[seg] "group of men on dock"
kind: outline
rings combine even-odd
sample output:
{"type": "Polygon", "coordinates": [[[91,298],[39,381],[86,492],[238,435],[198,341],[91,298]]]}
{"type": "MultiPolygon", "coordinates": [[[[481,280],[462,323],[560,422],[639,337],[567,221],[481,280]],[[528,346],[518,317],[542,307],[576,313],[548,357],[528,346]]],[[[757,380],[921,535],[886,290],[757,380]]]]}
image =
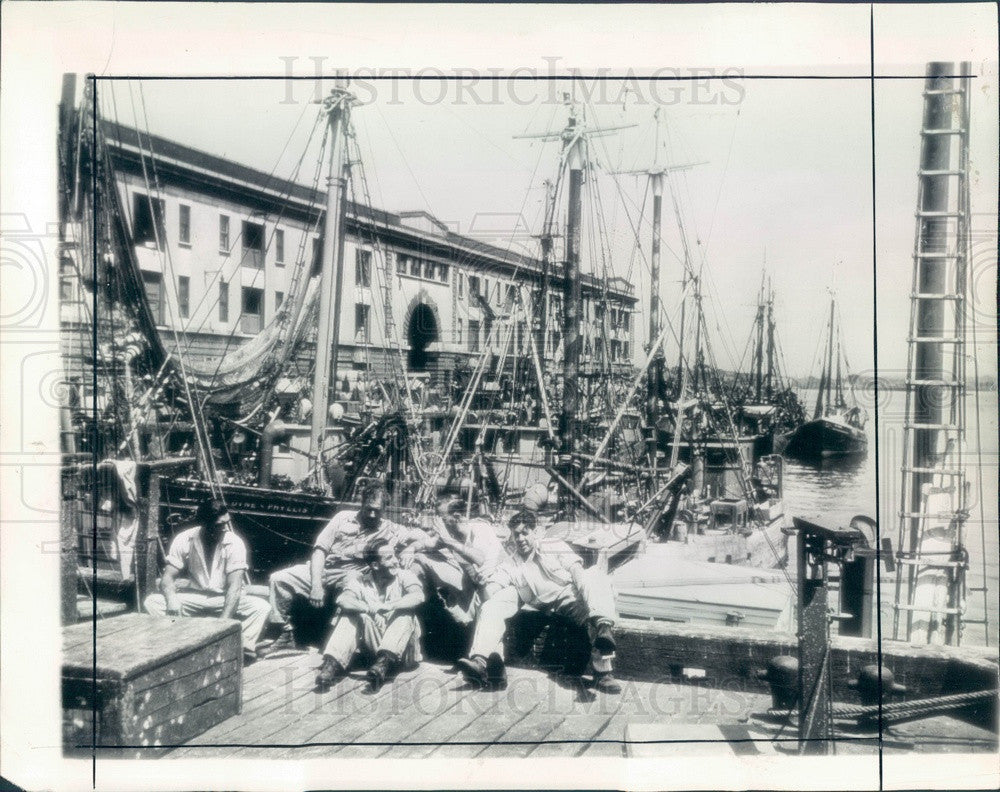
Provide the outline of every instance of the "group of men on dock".
{"type": "Polygon", "coordinates": [[[564,541],[546,538],[535,511],[523,507],[507,523],[509,542],[503,542],[492,524],[483,519],[465,519],[466,504],[457,498],[440,503],[436,515],[419,528],[401,525],[382,516],[388,495],[378,483],[363,489],[360,509],[339,511],[318,534],[308,560],[270,574],[268,600],[243,590],[248,568],[246,543],[234,530],[225,504],[210,498],[199,504],[192,525],[175,535],[168,552],[159,592],[145,598],[146,611],[167,616],[212,615],[242,620],[244,651],[251,659],[297,648],[290,615],[297,597],[322,610],[331,596],[336,605],[315,683],[323,691],[345,676],[358,654],[371,661],[366,675],[370,689],[379,690],[398,670],[413,667],[422,660],[419,609],[430,592],[458,624],[471,628],[470,647],[456,663],[469,684],[488,690],[507,686],[503,642],[509,620],[524,608],[562,616],[586,628],[590,641],[594,688],[607,693],[621,692],[613,674],[615,606],[610,577],[596,565],[586,569],[580,556],[564,541]],[[271,643],[259,641],[269,622],[281,632],[271,643]]]}

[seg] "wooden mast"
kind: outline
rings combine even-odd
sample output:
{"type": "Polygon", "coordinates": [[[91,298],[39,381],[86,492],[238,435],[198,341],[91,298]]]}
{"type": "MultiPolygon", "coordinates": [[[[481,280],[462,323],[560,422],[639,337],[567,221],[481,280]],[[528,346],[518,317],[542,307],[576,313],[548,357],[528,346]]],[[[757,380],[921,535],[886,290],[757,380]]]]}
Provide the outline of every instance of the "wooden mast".
{"type": "MultiPolygon", "coordinates": [[[[566,241],[563,289],[563,393],[559,423],[560,453],[564,476],[571,485],[578,487],[580,477],[573,459],[577,449],[579,430],[579,366],[581,339],[580,331],[581,287],[580,256],[583,171],[585,160],[585,139],[577,130],[577,121],[575,108],[570,117],[564,135],[568,140],[566,158],[569,174],[566,241]]],[[[569,518],[575,514],[574,498],[565,498],[569,518]]]]}
{"type": "Polygon", "coordinates": [[[769,279],[768,286],[767,315],[767,362],[766,385],[766,395],[768,402],[773,398],[774,386],[774,361],[775,329],[773,314],[773,290],[769,279]]]}
{"type": "Polygon", "coordinates": [[[346,146],[346,132],[353,95],[347,90],[347,80],[338,80],[336,86],[324,101],[323,107],[328,119],[330,142],[330,155],[327,185],[327,197],[322,249],[322,265],[319,290],[319,319],[313,385],[313,404],[310,437],[310,454],[315,463],[312,480],[317,489],[326,490],[327,486],[322,458],[330,398],[331,372],[335,372],[337,350],[343,255],[343,225],[342,218],[346,188],[344,170],[346,146]],[[331,354],[334,358],[331,367],[331,354]]]}
{"type": "Polygon", "coordinates": [[[828,350],[823,362],[816,404],[813,419],[817,419],[824,416],[824,392],[828,390],[830,376],[829,371],[832,354],[834,301],[831,297],[830,316],[828,324],[828,350]]]}

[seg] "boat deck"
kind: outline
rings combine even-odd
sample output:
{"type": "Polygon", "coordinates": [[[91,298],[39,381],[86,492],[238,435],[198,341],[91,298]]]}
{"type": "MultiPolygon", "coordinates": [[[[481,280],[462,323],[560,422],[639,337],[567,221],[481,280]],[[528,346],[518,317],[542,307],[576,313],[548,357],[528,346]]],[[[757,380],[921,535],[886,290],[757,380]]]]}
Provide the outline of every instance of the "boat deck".
{"type": "MultiPolygon", "coordinates": [[[[320,656],[314,652],[284,655],[259,661],[244,670],[243,711],[180,747],[166,748],[156,754],[171,759],[242,757],[278,759],[330,758],[505,757],[585,756],[589,757],[795,754],[795,727],[775,728],[749,717],[770,707],[769,695],[686,685],[622,680],[622,695],[596,694],[577,679],[560,678],[536,669],[510,668],[507,691],[486,692],[470,688],[449,667],[429,662],[402,674],[376,694],[367,693],[363,672],[355,672],[324,694],[315,692],[313,680],[320,656]]],[[[989,750],[990,735],[968,735],[955,743],[955,725],[924,722],[921,741],[935,742],[932,732],[947,733],[950,750],[989,750]]],[[[838,752],[873,753],[878,749],[874,735],[860,735],[837,745],[838,752]]],[[[935,745],[931,750],[949,750],[948,745],[935,745]]]]}

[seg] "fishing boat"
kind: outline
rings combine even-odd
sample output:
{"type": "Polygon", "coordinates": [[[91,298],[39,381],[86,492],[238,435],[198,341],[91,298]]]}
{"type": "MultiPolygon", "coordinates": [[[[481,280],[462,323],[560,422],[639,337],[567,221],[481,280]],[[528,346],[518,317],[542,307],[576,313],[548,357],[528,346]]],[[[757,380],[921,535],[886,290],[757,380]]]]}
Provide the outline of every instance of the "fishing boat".
{"type": "Polygon", "coordinates": [[[855,403],[849,405],[844,393],[844,373],[842,369],[843,357],[835,312],[836,302],[831,298],[829,320],[827,326],[827,342],[813,417],[790,432],[778,435],[776,439],[776,447],[778,451],[792,457],[807,460],[821,460],[830,458],[864,456],[867,452],[867,436],[865,432],[866,415],[861,407],[855,403]],[[836,352],[834,343],[836,337],[836,352]]]}

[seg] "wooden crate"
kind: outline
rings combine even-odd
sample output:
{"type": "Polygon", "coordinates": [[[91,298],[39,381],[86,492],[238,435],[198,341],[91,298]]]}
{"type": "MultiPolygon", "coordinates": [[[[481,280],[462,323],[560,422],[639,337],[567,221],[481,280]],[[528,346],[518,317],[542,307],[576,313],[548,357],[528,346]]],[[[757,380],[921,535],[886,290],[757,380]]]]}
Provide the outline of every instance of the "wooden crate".
{"type": "Polygon", "coordinates": [[[242,698],[242,647],[239,622],[212,618],[166,618],[140,614],[129,614],[64,628],[62,682],[64,750],[68,753],[90,750],[93,743],[103,748],[120,748],[112,756],[147,757],[161,753],[154,746],[179,745],[240,711],[242,698]],[[96,634],[96,675],[93,648],[96,634]]]}

